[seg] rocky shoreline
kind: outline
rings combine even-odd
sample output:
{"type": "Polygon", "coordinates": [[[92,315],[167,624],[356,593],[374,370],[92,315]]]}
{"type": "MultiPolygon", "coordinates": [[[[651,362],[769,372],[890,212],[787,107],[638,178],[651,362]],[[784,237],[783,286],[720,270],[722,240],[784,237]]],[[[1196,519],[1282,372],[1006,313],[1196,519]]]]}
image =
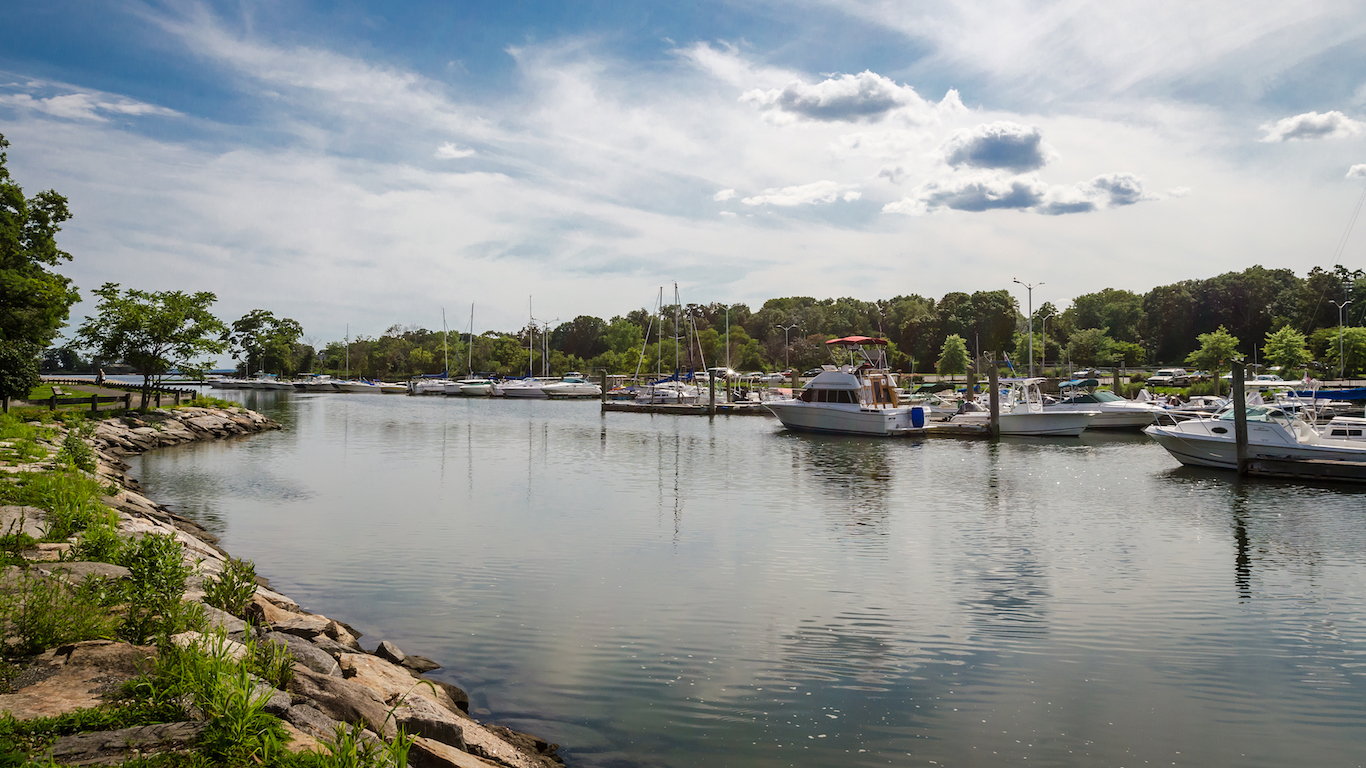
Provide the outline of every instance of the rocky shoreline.
{"type": "MultiPolygon", "coordinates": [[[[260,680],[269,699],[264,711],[279,718],[293,739],[290,750],[322,749],[322,741],[336,738],[339,725],[361,725],[367,739],[391,739],[399,727],[415,739],[408,755],[410,766],[476,768],[554,768],[563,764],[553,743],[503,727],[482,723],[470,716],[468,695],[454,685],[422,676],[441,665],[423,657],[407,655],[389,641],[368,652],[359,643],[360,633],[342,621],[309,612],[260,578],[243,616],[234,616],[205,604],[211,633],[185,632],[171,638],[178,645],[220,643],[228,654],[246,653],[243,641],[271,641],[288,648],[294,660],[292,680],[280,691],[260,680]]],[[[155,448],[280,429],[280,424],[245,408],[211,408],[186,406],[97,421],[88,442],[96,455],[96,476],[119,491],[101,500],[119,515],[119,531],[127,537],[172,534],[195,569],[185,592],[185,601],[205,601],[205,581],[219,577],[230,557],[210,532],[142,495],[123,457],[155,448]]],[[[47,717],[102,704],[120,684],[142,672],[157,648],[93,639],[50,649],[37,657],[10,685],[12,693],[0,695],[0,710],[18,718],[47,717]]],[[[202,723],[190,722],[61,736],[52,747],[51,756],[62,764],[113,764],[134,755],[145,755],[149,745],[164,749],[189,746],[202,729],[202,723]]],[[[125,579],[129,570],[118,565],[65,561],[75,543],[48,543],[25,555],[39,574],[78,581],[92,575],[125,579]]],[[[44,511],[31,507],[3,507],[3,525],[42,531],[44,511]]],[[[50,469],[51,461],[8,469],[12,472],[50,469]]],[[[59,426],[53,449],[63,441],[64,429],[59,426]]]]}

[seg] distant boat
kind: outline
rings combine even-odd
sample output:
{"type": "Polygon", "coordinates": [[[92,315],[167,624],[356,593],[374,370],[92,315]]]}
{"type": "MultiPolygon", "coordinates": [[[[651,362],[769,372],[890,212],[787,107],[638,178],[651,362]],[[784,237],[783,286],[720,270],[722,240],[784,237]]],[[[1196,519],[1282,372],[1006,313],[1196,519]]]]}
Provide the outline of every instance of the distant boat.
{"type": "Polygon", "coordinates": [[[572,373],[565,375],[560,381],[544,384],[541,389],[547,397],[553,399],[588,398],[601,397],[602,391],[600,386],[586,381],[580,374],[572,373]]]}
{"type": "Polygon", "coordinates": [[[544,391],[542,382],[532,377],[522,379],[505,380],[493,386],[493,396],[521,398],[538,398],[543,399],[547,397],[544,391]]]}
{"type": "MultiPolygon", "coordinates": [[[[1027,378],[1008,382],[1010,389],[998,415],[999,434],[1004,435],[1050,437],[1078,437],[1090,424],[1099,412],[1095,410],[1059,411],[1045,410],[1039,385],[1045,380],[1041,378],[1027,378]]],[[[991,422],[988,409],[961,412],[950,419],[950,424],[987,425],[991,422]]]]}
{"type": "Polygon", "coordinates": [[[1087,428],[1094,429],[1140,429],[1154,423],[1167,410],[1156,405],[1128,400],[1110,391],[1095,388],[1100,384],[1097,379],[1085,379],[1060,383],[1062,398],[1055,403],[1045,404],[1043,410],[1047,413],[1083,412],[1092,411],[1096,413],[1087,428]]]}
{"type": "Polygon", "coordinates": [[[884,349],[888,342],[884,339],[862,336],[850,336],[825,342],[842,363],[816,375],[795,398],[772,400],[763,403],[789,430],[881,437],[925,433],[926,411],[924,406],[901,407],[895,379],[886,366],[884,349]]]}
{"type": "Polygon", "coordinates": [[[451,382],[445,385],[445,394],[449,395],[489,397],[493,395],[494,382],[486,378],[470,378],[455,382],[451,382]]]}
{"type": "Polygon", "coordinates": [[[348,381],[334,381],[333,386],[341,392],[354,393],[383,394],[383,390],[377,385],[371,382],[363,380],[352,380],[348,381]]]}
{"type": "MultiPolygon", "coordinates": [[[[1360,426],[1354,427],[1351,421],[1332,421],[1322,434],[1311,425],[1275,405],[1249,405],[1246,409],[1247,433],[1247,455],[1249,459],[1322,460],[1366,464],[1366,443],[1361,441],[1360,426]],[[1358,435],[1350,435],[1353,429],[1358,429],[1358,435]],[[1339,430],[1347,434],[1334,434],[1339,430]]],[[[1191,419],[1172,424],[1155,424],[1144,429],[1181,464],[1222,469],[1236,469],[1238,465],[1234,423],[1234,409],[1229,408],[1216,417],[1191,419]]]]}

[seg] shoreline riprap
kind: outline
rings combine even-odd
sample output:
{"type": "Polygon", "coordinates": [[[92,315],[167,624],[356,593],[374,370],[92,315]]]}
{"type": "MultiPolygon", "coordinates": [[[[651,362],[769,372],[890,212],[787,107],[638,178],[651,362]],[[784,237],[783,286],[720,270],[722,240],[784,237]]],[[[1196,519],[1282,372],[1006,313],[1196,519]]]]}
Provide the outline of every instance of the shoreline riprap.
{"type": "MultiPolygon", "coordinates": [[[[360,633],[344,622],[304,610],[296,601],[271,589],[265,579],[260,579],[239,616],[204,604],[207,627],[166,638],[176,646],[212,647],[216,653],[239,657],[256,644],[268,642],[287,648],[294,661],[290,680],[279,690],[258,679],[265,712],[278,718],[293,741],[290,748],[319,750],[348,727],[362,727],[361,739],[391,740],[400,728],[413,739],[407,760],[414,766],[545,768],[561,765],[554,743],[476,720],[468,714],[468,696],[456,686],[422,676],[440,666],[431,660],[406,654],[389,641],[368,652],[359,644],[360,633]]],[[[155,448],[279,429],[278,423],[245,408],[187,407],[128,414],[95,422],[86,440],[94,452],[94,476],[117,492],[100,500],[118,515],[118,532],[132,540],[157,535],[174,537],[194,572],[185,585],[183,601],[204,603],[208,587],[222,577],[232,558],[207,529],[142,495],[123,458],[155,448]]],[[[120,684],[145,673],[158,648],[108,640],[88,640],[57,645],[27,659],[0,698],[0,711],[20,720],[53,716],[103,705],[114,697],[120,684]]],[[[192,751],[206,724],[190,721],[67,734],[56,739],[46,751],[58,764],[114,764],[125,758],[169,750],[192,751]]],[[[24,578],[64,579],[74,583],[96,575],[108,579],[127,578],[128,569],[111,563],[71,561],[79,552],[79,537],[44,543],[25,551],[24,578]]],[[[0,510],[6,530],[36,536],[48,526],[45,509],[9,506],[0,510]]],[[[35,462],[3,468],[12,473],[56,471],[56,459],[51,455],[35,462]]],[[[42,447],[55,454],[71,429],[58,423],[42,447]]],[[[6,584],[19,575],[6,573],[6,584]]]]}

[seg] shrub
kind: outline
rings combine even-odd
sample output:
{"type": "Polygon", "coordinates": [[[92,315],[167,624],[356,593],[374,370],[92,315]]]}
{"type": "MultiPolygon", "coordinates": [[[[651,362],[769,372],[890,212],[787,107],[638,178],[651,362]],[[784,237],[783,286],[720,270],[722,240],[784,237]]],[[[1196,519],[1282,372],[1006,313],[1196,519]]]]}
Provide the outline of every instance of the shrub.
{"type": "Polygon", "coordinates": [[[183,549],[172,534],[155,534],[143,537],[124,550],[122,564],[132,572],[128,590],[127,611],[120,632],[125,639],[140,644],[155,636],[173,634],[203,626],[205,621],[202,604],[182,602],[186,583],[194,569],[184,561],[183,549]]]}
{"type": "Polygon", "coordinates": [[[235,558],[229,558],[224,565],[223,572],[205,584],[205,601],[211,605],[239,617],[243,615],[256,590],[256,575],[252,561],[235,558]]]}
{"type": "Polygon", "coordinates": [[[90,525],[80,534],[75,551],[79,559],[86,561],[114,563],[119,563],[123,558],[124,553],[129,545],[129,540],[119,533],[112,521],[100,520],[90,525]]]}
{"type": "Polygon", "coordinates": [[[79,584],[71,584],[66,579],[37,576],[25,572],[13,589],[0,593],[0,618],[17,640],[14,650],[20,654],[34,653],[65,643],[113,637],[118,621],[107,608],[119,599],[119,592],[113,583],[99,577],[89,577],[79,584]]]}
{"type": "Polygon", "coordinates": [[[77,430],[72,428],[67,434],[57,454],[58,463],[66,465],[71,468],[93,473],[96,469],[96,461],[94,451],[77,430]]]}
{"type": "Polygon", "coordinates": [[[35,506],[48,511],[48,528],[44,539],[60,541],[84,530],[91,524],[101,521],[115,522],[114,512],[98,501],[109,490],[92,478],[73,472],[51,473],[30,473],[22,478],[20,484],[7,488],[1,495],[5,502],[35,506]]]}
{"type": "Polygon", "coordinates": [[[246,643],[251,654],[251,663],[253,672],[276,687],[283,690],[292,681],[294,673],[293,669],[294,657],[286,646],[272,640],[256,641],[249,636],[246,643]]]}
{"type": "Polygon", "coordinates": [[[204,394],[200,394],[184,404],[190,406],[204,408],[237,408],[242,407],[240,403],[230,401],[204,394]]]}

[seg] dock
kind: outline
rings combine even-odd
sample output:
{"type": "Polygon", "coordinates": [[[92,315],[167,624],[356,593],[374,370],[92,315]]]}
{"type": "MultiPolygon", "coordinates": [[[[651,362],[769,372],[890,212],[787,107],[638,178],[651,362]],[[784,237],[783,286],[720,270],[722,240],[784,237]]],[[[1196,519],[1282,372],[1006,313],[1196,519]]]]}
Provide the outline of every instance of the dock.
{"type": "Polygon", "coordinates": [[[1366,464],[1351,462],[1329,460],[1265,459],[1247,459],[1245,474],[1250,476],[1287,479],[1366,483],[1366,464]]]}
{"type": "MultiPolygon", "coordinates": [[[[644,404],[627,401],[606,401],[601,404],[602,412],[616,412],[705,416],[710,415],[711,407],[708,403],[689,404],[644,404]]],[[[716,415],[741,415],[770,416],[774,415],[759,403],[743,402],[739,403],[716,403],[716,415]]]]}

